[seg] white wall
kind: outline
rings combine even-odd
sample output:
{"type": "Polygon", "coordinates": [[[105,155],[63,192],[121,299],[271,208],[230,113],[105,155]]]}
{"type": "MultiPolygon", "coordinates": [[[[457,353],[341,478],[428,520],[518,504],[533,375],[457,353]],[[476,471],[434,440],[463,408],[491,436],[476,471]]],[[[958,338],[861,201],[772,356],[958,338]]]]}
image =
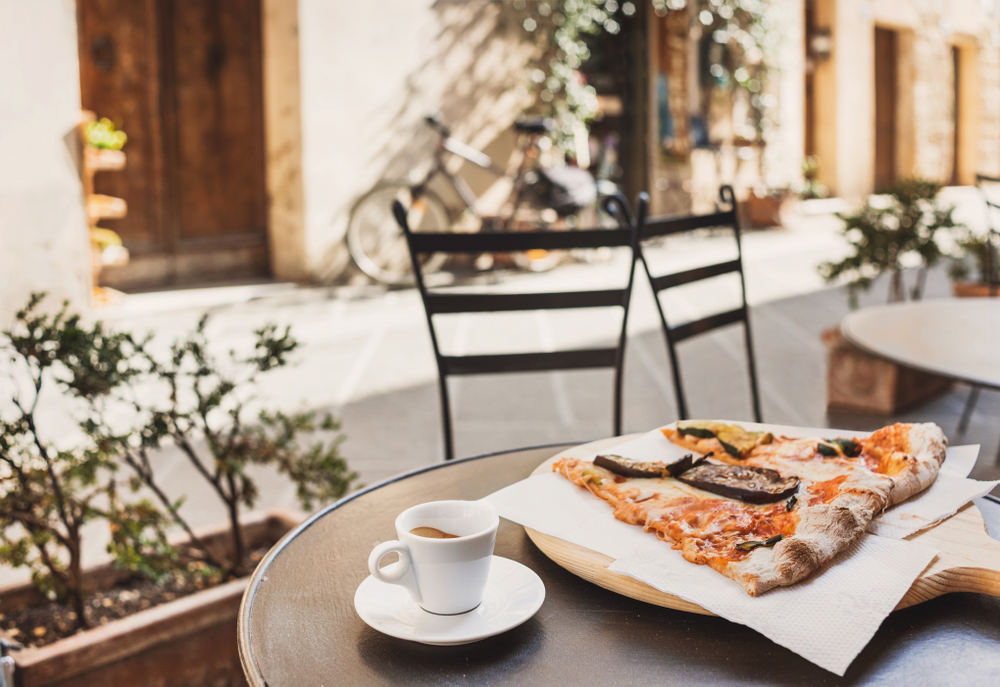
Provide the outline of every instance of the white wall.
{"type": "Polygon", "coordinates": [[[786,187],[801,177],[802,161],[804,154],[804,117],[803,113],[805,84],[804,75],[805,65],[804,0],[777,0],[773,5],[777,30],[782,38],[777,54],[779,67],[777,81],[769,90],[778,98],[777,110],[775,114],[777,127],[767,138],[767,146],[764,151],[766,176],[765,180],[769,185],[786,187]]]}
{"type": "Polygon", "coordinates": [[[837,168],[836,192],[840,197],[851,199],[860,198],[871,192],[874,184],[874,12],[868,0],[838,0],[836,6],[835,48],[833,58],[836,64],[837,168]]]}
{"type": "Polygon", "coordinates": [[[414,168],[429,160],[432,138],[421,120],[425,114],[440,109],[457,137],[477,146],[487,146],[506,129],[525,104],[522,70],[530,50],[522,43],[522,28],[508,20],[508,9],[490,1],[442,2],[431,0],[381,0],[377,2],[331,2],[327,0],[299,0],[303,185],[305,201],[305,245],[310,274],[319,279],[335,276],[347,260],[341,241],[346,230],[347,217],[353,201],[382,177],[405,178],[414,168]]]}
{"type": "Polygon", "coordinates": [[[89,308],[90,256],[82,187],[74,157],[73,138],[80,111],[80,89],[77,44],[76,10],[74,0],[46,0],[42,2],[0,1],[0,329],[10,325],[12,313],[23,305],[31,291],[49,291],[52,305],[67,297],[79,311],[89,308]]]}
{"type": "Polygon", "coordinates": [[[996,109],[1000,84],[997,80],[1000,27],[1000,8],[996,1],[965,0],[836,0],[836,17],[834,58],[836,69],[836,193],[854,200],[872,192],[874,181],[875,117],[874,112],[874,30],[877,25],[907,32],[903,45],[913,53],[901,57],[901,64],[913,74],[901,74],[901,79],[912,79],[911,92],[900,98],[900,105],[912,110],[900,115],[899,125],[908,127],[907,140],[896,144],[907,148],[900,176],[917,175],[949,183],[953,158],[952,44],[961,43],[979,47],[979,103],[980,135],[977,148],[979,171],[995,170],[1000,162],[1000,133],[994,128],[999,116],[996,109]]]}

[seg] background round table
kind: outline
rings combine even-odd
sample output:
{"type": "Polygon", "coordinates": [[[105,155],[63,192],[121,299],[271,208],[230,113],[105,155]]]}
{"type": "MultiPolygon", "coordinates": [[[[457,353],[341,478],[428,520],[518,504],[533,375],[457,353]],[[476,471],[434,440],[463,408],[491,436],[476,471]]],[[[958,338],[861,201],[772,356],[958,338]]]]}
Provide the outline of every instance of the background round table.
{"type": "MultiPolygon", "coordinates": [[[[855,685],[859,684],[980,685],[1000,683],[1000,599],[969,593],[950,594],[891,614],[842,679],[824,670],[748,628],[717,617],[692,614],[645,604],[601,588],[560,568],[537,549],[520,526],[501,519],[495,554],[521,562],[539,574],[546,586],[546,600],[534,618],[506,633],[472,644],[447,647],[429,646],[385,636],[367,626],[356,614],[352,598],[366,576],[368,555],[379,542],[395,538],[393,523],[397,513],[415,504],[440,499],[478,499],[523,478],[566,445],[534,448],[443,463],[398,477],[348,497],[313,516],[281,541],[258,566],[245,593],[239,619],[239,646],[244,669],[252,687],[299,687],[388,684],[661,685],[855,685]]],[[[1000,530],[1000,505],[979,498],[978,505],[994,535],[1000,530]]]]}
{"type": "Polygon", "coordinates": [[[904,365],[958,380],[1000,389],[1000,298],[965,298],[917,301],[865,308],[850,314],[842,321],[841,329],[846,339],[863,350],[904,365]]]}

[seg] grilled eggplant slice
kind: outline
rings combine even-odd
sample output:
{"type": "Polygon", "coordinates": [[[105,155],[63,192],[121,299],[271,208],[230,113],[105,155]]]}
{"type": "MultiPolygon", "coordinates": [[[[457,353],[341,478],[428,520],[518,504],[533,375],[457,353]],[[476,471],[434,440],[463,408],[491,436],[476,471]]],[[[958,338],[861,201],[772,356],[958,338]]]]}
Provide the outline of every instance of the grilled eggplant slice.
{"type": "Polygon", "coordinates": [[[679,434],[704,439],[716,438],[720,443],[725,451],[737,459],[744,459],[751,450],[758,445],[772,443],[773,435],[768,432],[750,432],[737,425],[729,425],[708,421],[688,421],[677,424],[677,430],[679,434]]]}
{"type": "Polygon", "coordinates": [[[697,488],[727,497],[754,504],[772,503],[783,500],[795,493],[799,485],[799,480],[794,477],[784,478],[777,471],[765,468],[737,465],[700,464],[677,476],[679,480],[697,488]]]}
{"type": "Polygon", "coordinates": [[[599,455],[594,460],[594,465],[604,468],[616,474],[627,477],[650,478],[659,478],[675,476],[690,469],[694,463],[693,454],[688,454],[673,463],[651,462],[640,462],[614,455],[599,455]]]}
{"type": "Polygon", "coordinates": [[[784,538],[784,534],[779,534],[762,541],[747,541],[737,544],[735,548],[742,551],[750,551],[756,548],[765,547],[771,547],[784,538]]]}
{"type": "Polygon", "coordinates": [[[817,445],[817,452],[826,457],[835,457],[841,454],[847,457],[855,458],[859,456],[861,452],[861,446],[857,441],[851,438],[837,438],[833,439],[827,439],[817,445]]]}
{"type": "Polygon", "coordinates": [[[693,421],[684,424],[678,423],[677,428],[678,433],[682,435],[687,435],[703,439],[710,439],[716,437],[716,433],[714,428],[725,426],[716,423],[712,423],[704,421],[693,421]]]}
{"type": "Polygon", "coordinates": [[[755,447],[760,444],[770,444],[773,440],[773,434],[763,432],[749,432],[733,424],[720,430],[717,434],[717,438],[727,452],[737,458],[743,459],[755,447]]]}

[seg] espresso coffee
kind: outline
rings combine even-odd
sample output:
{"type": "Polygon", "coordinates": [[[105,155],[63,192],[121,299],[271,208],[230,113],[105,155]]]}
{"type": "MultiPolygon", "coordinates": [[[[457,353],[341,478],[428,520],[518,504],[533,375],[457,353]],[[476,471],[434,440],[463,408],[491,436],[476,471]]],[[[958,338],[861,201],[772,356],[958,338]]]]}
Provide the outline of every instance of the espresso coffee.
{"type": "Polygon", "coordinates": [[[410,530],[410,534],[427,538],[436,538],[441,539],[458,538],[460,535],[451,534],[436,528],[420,526],[410,530]]]}

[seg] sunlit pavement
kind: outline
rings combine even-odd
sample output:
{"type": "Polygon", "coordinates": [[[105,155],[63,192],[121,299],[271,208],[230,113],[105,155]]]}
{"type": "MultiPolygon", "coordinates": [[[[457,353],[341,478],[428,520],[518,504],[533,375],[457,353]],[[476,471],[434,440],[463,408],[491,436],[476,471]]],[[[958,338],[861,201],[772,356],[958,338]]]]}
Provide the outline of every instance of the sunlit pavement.
{"type": "MultiPolygon", "coordinates": [[[[368,486],[396,474],[440,461],[443,455],[436,367],[419,295],[412,289],[389,291],[376,287],[300,287],[290,284],[258,284],[129,295],[122,304],[95,312],[113,328],[155,332],[160,346],[183,334],[208,311],[210,341],[220,354],[252,345],[252,331],[268,322],[289,326],[301,345],[293,366],[264,375],[257,393],[262,404],[286,410],[309,409],[331,410],[342,419],[347,438],[341,451],[368,486]]],[[[836,216],[790,216],[786,228],[747,232],[743,242],[746,283],[765,421],[804,426],[823,426],[867,430],[895,420],[936,421],[957,443],[981,443],[983,448],[974,478],[1000,477],[994,461],[1000,436],[1000,392],[983,392],[965,438],[953,436],[969,389],[961,384],[934,400],[890,418],[865,415],[828,414],[825,404],[825,352],[819,334],[849,313],[846,289],[825,287],[815,265],[847,254],[836,216]]],[[[584,442],[611,434],[612,374],[607,370],[462,378],[450,380],[457,456],[559,442],[584,442]]],[[[452,316],[442,321],[442,345],[447,353],[510,352],[536,347],[558,349],[611,341],[621,316],[586,309],[581,311],[452,316]]],[[[671,375],[653,298],[646,278],[637,273],[625,366],[624,432],[645,431],[676,419],[671,375]]],[[[678,350],[692,415],[750,420],[751,412],[741,329],[733,326],[684,343],[678,350]]],[[[569,263],[545,274],[504,274],[499,281],[515,290],[594,288],[624,281],[628,256],[618,253],[598,264],[569,263]]],[[[162,478],[172,494],[187,493],[184,514],[196,525],[224,520],[224,511],[178,451],[165,450],[159,459],[162,478]]],[[[731,238],[710,235],[676,239],[648,251],[652,261],[678,269],[719,261],[735,253],[731,238]]],[[[724,277],[671,295],[664,303],[679,322],[732,307],[739,286],[735,277],[724,277]]],[[[259,470],[262,507],[298,508],[291,483],[259,470]]],[[[978,198],[956,188],[962,216],[981,225],[983,218],[978,198]]],[[[936,269],[928,279],[927,297],[947,297],[950,288],[943,269],[936,269]]],[[[861,298],[862,305],[884,303],[888,289],[884,280],[861,298]]],[[[87,547],[90,560],[102,556],[104,533],[93,532],[87,547]]],[[[13,574],[0,571],[0,582],[13,574]]]]}

